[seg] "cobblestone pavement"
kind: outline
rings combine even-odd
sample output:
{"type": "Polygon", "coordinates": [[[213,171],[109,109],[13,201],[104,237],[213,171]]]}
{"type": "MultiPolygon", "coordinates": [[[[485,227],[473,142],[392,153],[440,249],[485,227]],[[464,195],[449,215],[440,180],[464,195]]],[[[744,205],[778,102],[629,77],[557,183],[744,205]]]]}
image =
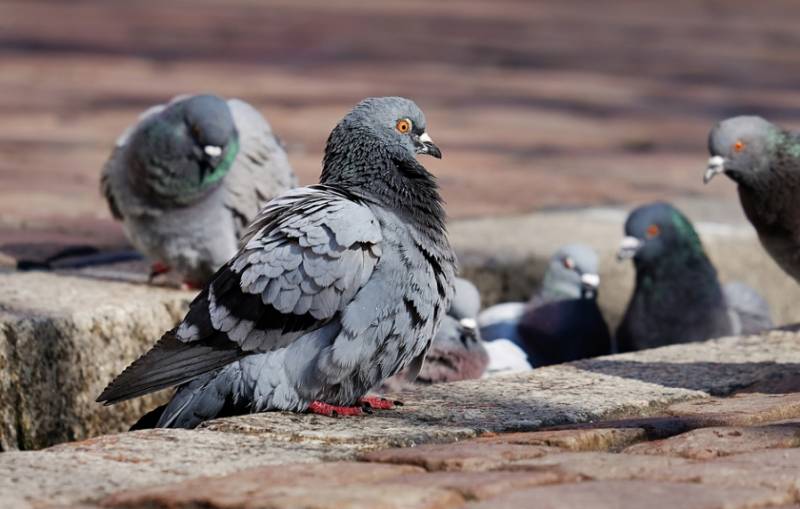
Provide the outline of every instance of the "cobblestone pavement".
{"type": "Polygon", "coordinates": [[[195,479],[180,483],[113,494],[99,502],[102,507],[215,508],[340,508],[351,507],[378,508],[590,508],[736,508],[793,507],[800,491],[800,402],[800,391],[800,376],[726,397],[674,404],[657,416],[590,423],[534,432],[491,434],[452,444],[426,445],[367,453],[355,461],[261,467],[221,477],[195,479]]]}

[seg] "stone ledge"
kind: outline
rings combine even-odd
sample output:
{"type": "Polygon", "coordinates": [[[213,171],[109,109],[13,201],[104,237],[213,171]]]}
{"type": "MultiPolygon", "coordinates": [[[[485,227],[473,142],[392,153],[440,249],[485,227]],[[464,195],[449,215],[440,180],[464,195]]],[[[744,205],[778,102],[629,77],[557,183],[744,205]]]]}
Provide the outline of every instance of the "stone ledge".
{"type": "MultiPolygon", "coordinates": [[[[539,369],[524,375],[421,387],[400,394],[407,406],[359,418],[330,418],[276,412],[215,420],[198,430],[153,430],[105,436],[37,451],[0,453],[0,495],[13,494],[24,508],[28,504],[90,504],[115,493],[210,476],[230,475],[245,469],[279,464],[318,463],[364,459],[424,467],[429,470],[474,471],[500,470],[537,471],[536,485],[584,480],[589,458],[631,462],[614,480],[641,469],[634,465],[647,460],[668,466],[692,461],[681,457],[610,453],[650,438],[641,417],[654,416],[686,422],[672,428],[671,435],[693,427],[739,425],[800,417],[799,405],[784,405],[784,411],[774,411],[777,402],[793,396],[769,394],[769,382],[796,375],[800,357],[796,333],[777,331],[761,336],[730,338],[601,358],[539,369]],[[578,461],[573,468],[541,471],[540,465],[560,459],[578,461]],[[572,431],[527,433],[540,427],[570,424],[584,428],[572,431]],[[733,398],[717,398],[758,382],[761,392],[744,392],[733,398]],[[81,476],[62,475],[81,464],[81,476]],[[698,416],[698,408],[707,408],[716,417],[698,416]],[[628,423],[602,420],[631,418],[628,423]],[[710,403],[690,407],[688,401],[710,403]],[[386,449],[419,445],[412,449],[386,449]],[[456,442],[461,445],[436,445],[456,442]]],[[[444,493],[420,480],[427,487],[417,493],[433,493],[456,505],[470,501],[461,491],[448,489],[444,493]]],[[[785,469],[795,461],[771,457],[765,459],[773,469],[785,469]]],[[[718,460],[746,462],[748,454],[739,454],[718,460]]],[[[424,496],[408,507],[427,507],[424,496]]],[[[441,475],[444,483],[457,484],[456,478],[441,475]]],[[[497,494],[491,482],[485,493],[497,494]]],[[[501,486],[513,479],[494,479],[501,486]]],[[[526,484],[514,481],[512,485],[524,489],[526,484]]],[[[797,389],[791,383],[784,390],[797,389]]]]}
{"type": "Polygon", "coordinates": [[[87,278],[43,273],[1,273],[0,278],[2,293],[0,300],[0,450],[28,449],[125,429],[155,400],[151,398],[125,403],[115,408],[100,406],[93,401],[111,378],[144,351],[185,313],[192,295],[187,292],[116,282],[100,281],[87,278]]]}

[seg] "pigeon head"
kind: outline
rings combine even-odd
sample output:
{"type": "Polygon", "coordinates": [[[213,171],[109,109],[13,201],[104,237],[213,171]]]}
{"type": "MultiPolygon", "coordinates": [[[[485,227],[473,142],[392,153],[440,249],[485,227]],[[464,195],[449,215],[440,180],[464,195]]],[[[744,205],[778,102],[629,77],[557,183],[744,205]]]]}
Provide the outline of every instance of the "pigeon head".
{"type": "Polygon", "coordinates": [[[129,142],[133,185],[141,188],[166,204],[187,204],[192,203],[218,185],[231,167],[239,150],[238,133],[227,104],[223,99],[209,95],[197,95],[177,100],[169,104],[161,111],[147,118],[136,131],[129,142]]]}
{"type": "Polygon", "coordinates": [[[479,293],[476,287],[468,280],[461,278],[455,278],[454,285],[454,296],[450,306],[449,315],[463,322],[471,323],[474,329],[477,317],[480,311],[481,302],[479,293]]]}
{"type": "Polygon", "coordinates": [[[551,257],[543,282],[540,294],[548,301],[587,298],[596,298],[600,280],[598,273],[598,256],[592,248],[584,244],[575,243],[563,246],[551,257]]]}
{"type": "Polygon", "coordinates": [[[415,160],[417,155],[426,154],[441,159],[441,152],[426,132],[426,121],[423,113],[413,101],[400,97],[366,98],[353,108],[335,127],[328,140],[322,181],[340,180],[348,177],[353,178],[352,173],[362,173],[365,169],[361,163],[370,163],[367,154],[363,154],[365,161],[358,161],[350,151],[361,149],[377,149],[384,156],[401,163],[415,160]],[[339,164],[342,156],[349,156],[348,164],[339,164]]]}
{"type": "Polygon", "coordinates": [[[367,98],[353,108],[334,128],[327,141],[320,184],[337,186],[368,200],[398,211],[406,218],[430,230],[443,234],[445,216],[435,179],[417,159],[418,155],[426,154],[440,159],[442,153],[427,134],[425,116],[413,101],[399,97],[367,98]]]}
{"type": "Polygon", "coordinates": [[[719,173],[724,173],[735,182],[743,184],[750,184],[762,177],[769,174],[770,166],[770,155],[782,136],[780,129],[759,116],[738,116],[721,121],[713,127],[709,135],[708,143],[710,158],[704,176],[704,183],[707,183],[719,173]]]}
{"type": "Polygon", "coordinates": [[[618,260],[633,259],[637,269],[653,267],[668,261],[686,263],[694,259],[707,261],[700,239],[690,221],[677,209],[668,203],[658,202],[636,208],[629,216],[624,226],[625,236],[620,245],[618,260]]]}

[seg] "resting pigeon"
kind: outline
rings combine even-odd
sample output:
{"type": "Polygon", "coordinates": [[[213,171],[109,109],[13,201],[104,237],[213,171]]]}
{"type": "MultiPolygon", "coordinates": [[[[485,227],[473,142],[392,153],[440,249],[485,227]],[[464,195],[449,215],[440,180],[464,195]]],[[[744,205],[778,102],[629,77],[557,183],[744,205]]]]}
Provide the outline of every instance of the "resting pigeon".
{"type": "Polygon", "coordinates": [[[739,333],[753,333],[772,326],[764,301],[752,289],[742,290],[745,285],[739,284],[726,291],[719,283],[716,271],[706,254],[694,227],[684,215],[670,204],[658,202],[637,208],[629,216],[625,225],[625,237],[621,242],[619,259],[633,259],[636,270],[635,288],[622,322],[617,331],[617,340],[620,351],[632,351],[678,343],[697,341],[739,333]]]}
{"type": "Polygon", "coordinates": [[[211,95],[177,96],[169,104],[152,107],[142,114],[138,122],[122,134],[102,172],[101,187],[114,217],[122,222],[125,233],[134,246],[153,261],[153,275],[172,270],[191,286],[200,287],[236,252],[240,235],[262,207],[273,197],[296,185],[297,181],[284,151],[265,119],[250,105],[237,99],[225,100],[211,95]]]}
{"type": "Polygon", "coordinates": [[[755,228],[765,249],[787,274],[800,282],[800,208],[797,197],[800,193],[800,134],[789,132],[757,116],[740,116],[725,120],[714,126],[710,133],[708,145],[711,156],[704,177],[704,182],[708,183],[716,174],[724,173],[738,184],[739,197],[746,216],[755,228]]]}
{"type": "Polygon", "coordinates": [[[600,281],[598,273],[598,257],[592,248],[583,244],[568,244],[557,251],[551,258],[541,288],[528,304],[518,323],[518,332],[521,344],[532,364],[540,366],[572,361],[611,353],[611,339],[607,324],[601,313],[596,300],[600,281]]]}
{"type": "Polygon", "coordinates": [[[411,100],[396,97],[366,99],[357,105],[333,130],[327,142],[320,184],[292,190],[271,201],[249,228],[236,255],[218,271],[194,301],[180,325],[165,334],[155,346],[118,376],[97,400],[110,404],[178,384],[178,390],[164,409],[149,417],[155,426],[191,428],[216,416],[276,410],[307,411],[328,415],[361,415],[363,403],[381,407],[391,404],[375,397],[363,399],[368,390],[406,367],[409,377],[415,378],[453,295],[455,257],[446,236],[444,211],[435,178],[415,159],[417,154],[442,155],[426,132],[425,116],[411,100]]]}
{"type": "MultiPolygon", "coordinates": [[[[429,384],[482,378],[489,363],[489,357],[476,327],[476,320],[480,307],[480,296],[476,287],[466,279],[454,278],[454,296],[447,314],[443,319],[415,382],[419,384],[429,384]]],[[[398,392],[408,385],[408,376],[403,371],[388,379],[382,386],[383,392],[398,392]]]]}

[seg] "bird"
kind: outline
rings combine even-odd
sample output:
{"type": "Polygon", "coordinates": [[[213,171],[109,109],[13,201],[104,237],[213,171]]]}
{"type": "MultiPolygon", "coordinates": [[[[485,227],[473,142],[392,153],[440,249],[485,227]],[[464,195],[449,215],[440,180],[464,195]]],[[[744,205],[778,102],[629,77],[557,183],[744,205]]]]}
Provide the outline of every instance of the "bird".
{"type": "Polygon", "coordinates": [[[517,324],[518,337],[532,364],[542,366],[572,361],[611,353],[612,347],[609,328],[597,304],[597,298],[600,282],[598,257],[594,250],[585,244],[573,243],[560,247],[550,259],[541,287],[528,303],[517,324]]]}
{"type": "Polygon", "coordinates": [[[295,188],[273,199],[250,225],[235,256],[221,267],[192,303],[180,325],[164,334],[154,347],[123,371],[97,399],[107,405],[172,386],[178,387],[167,405],[144,417],[155,427],[190,428],[218,416],[278,410],[341,416],[363,415],[368,408],[391,408],[392,402],[366,393],[385,379],[406,368],[408,378],[415,378],[453,297],[456,260],[447,236],[445,211],[435,177],[416,158],[422,154],[441,159],[441,152],[427,133],[425,115],[413,101],[399,97],[381,97],[362,100],[333,128],[326,144],[320,181],[317,185],[295,188]]]}
{"type": "Polygon", "coordinates": [[[216,271],[237,252],[239,237],[269,199],[297,185],[297,180],[281,144],[269,124],[254,107],[239,99],[225,99],[209,94],[177,96],[166,104],[151,107],[119,137],[101,172],[101,189],[113,217],[121,222],[126,236],[136,249],[152,261],[151,279],[162,273],[173,271],[190,287],[202,287],[216,271]]]}
{"type": "Polygon", "coordinates": [[[700,239],[689,219],[670,203],[656,202],[638,207],[630,213],[624,226],[625,236],[621,242],[618,256],[620,260],[632,259],[636,270],[635,287],[616,335],[619,351],[626,352],[673,344],[697,341],[736,334],[751,334],[772,326],[768,308],[764,300],[752,289],[741,283],[727,287],[721,286],[715,268],[706,254],[700,239]]]}
{"type": "MultiPolygon", "coordinates": [[[[456,277],[454,281],[454,297],[430,348],[420,371],[413,383],[420,384],[433,384],[481,378],[485,373],[490,362],[489,355],[477,329],[476,321],[480,308],[480,295],[474,284],[464,278],[456,277]]],[[[384,382],[380,388],[381,392],[400,392],[409,386],[409,379],[406,373],[400,372],[384,382]]]]}
{"type": "Polygon", "coordinates": [[[739,197],[744,213],[757,232],[760,242],[767,252],[782,269],[795,280],[800,281],[800,209],[796,198],[800,192],[800,134],[782,128],[758,116],[738,116],[726,119],[714,125],[709,134],[708,143],[710,157],[704,176],[704,183],[709,183],[716,175],[723,173],[736,183],[739,197]]]}

